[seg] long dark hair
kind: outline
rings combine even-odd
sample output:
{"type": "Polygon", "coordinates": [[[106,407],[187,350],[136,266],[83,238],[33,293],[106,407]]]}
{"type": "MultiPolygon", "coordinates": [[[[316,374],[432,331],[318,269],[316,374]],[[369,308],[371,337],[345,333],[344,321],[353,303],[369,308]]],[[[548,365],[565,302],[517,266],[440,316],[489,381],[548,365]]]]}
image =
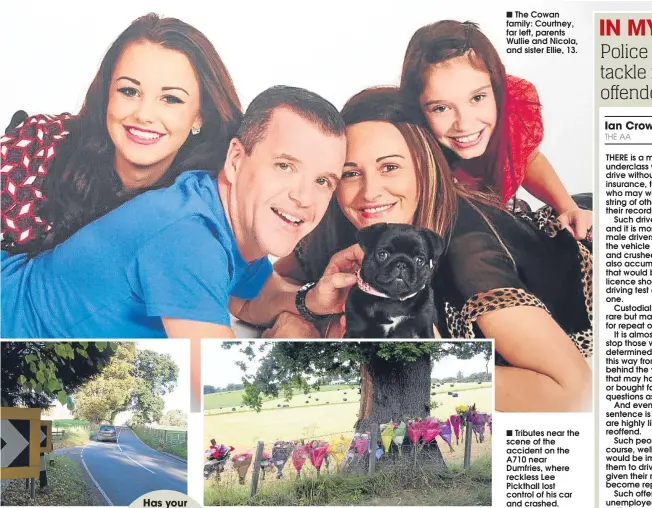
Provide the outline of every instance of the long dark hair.
{"type": "MultiPolygon", "coordinates": [[[[473,190],[455,181],[440,147],[427,126],[418,106],[406,100],[397,87],[374,87],[362,91],[347,101],[341,113],[347,127],[358,123],[375,121],[392,123],[401,133],[407,144],[417,172],[418,205],[412,224],[430,229],[446,239],[450,237],[456,221],[459,198],[496,208],[503,208],[498,195],[473,190]]],[[[313,232],[300,242],[298,259],[305,275],[312,280],[319,278],[334,253],[355,243],[357,231],[343,213],[334,195],[324,218],[313,232]]]]}
{"type": "Polygon", "coordinates": [[[90,86],[79,114],[65,120],[65,126],[70,132],[68,139],[63,142],[43,183],[43,192],[47,200],[39,209],[39,216],[53,228],[45,235],[30,242],[24,247],[30,255],[35,255],[64,241],[79,229],[145,190],[169,186],[182,171],[197,169],[219,171],[223,166],[229,141],[235,134],[242,118],[242,109],[232,79],[213,45],[199,30],[175,18],[161,18],[155,14],[149,14],[135,20],[112,44],[101,63],[100,67],[90,86]],[[202,126],[200,135],[190,135],[181,147],[170,167],[154,186],[127,192],[122,191],[122,184],[114,168],[115,147],[109,136],[106,124],[106,115],[110,85],[115,65],[128,44],[147,41],[184,54],[193,66],[200,84],[202,126]]]}
{"type": "Polygon", "coordinates": [[[508,171],[515,180],[511,157],[505,110],[507,98],[507,78],[505,68],[495,48],[475,23],[444,20],[420,28],[413,35],[406,50],[401,77],[401,89],[407,99],[419,104],[419,99],[425,88],[424,74],[429,67],[465,55],[473,67],[489,73],[497,110],[497,121],[485,153],[476,159],[466,161],[461,159],[451,149],[443,148],[450,166],[459,167],[472,176],[481,178],[486,187],[502,193],[504,172],[508,171]]]}

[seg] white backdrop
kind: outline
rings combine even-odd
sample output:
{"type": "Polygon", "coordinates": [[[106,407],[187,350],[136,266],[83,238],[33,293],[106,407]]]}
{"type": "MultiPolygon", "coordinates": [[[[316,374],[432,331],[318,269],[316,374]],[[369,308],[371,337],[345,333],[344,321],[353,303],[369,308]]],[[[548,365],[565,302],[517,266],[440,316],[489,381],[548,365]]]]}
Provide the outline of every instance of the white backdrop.
{"type": "Polygon", "coordinates": [[[542,150],[548,157],[571,193],[589,191],[592,186],[591,148],[592,144],[592,44],[590,8],[587,3],[516,2],[509,7],[492,2],[451,1],[335,1],[319,4],[297,1],[252,1],[201,3],[195,2],[141,0],[137,2],[114,1],[110,10],[93,3],[48,2],[12,3],[3,8],[3,29],[0,33],[4,72],[0,84],[3,99],[0,105],[0,126],[4,129],[15,110],[24,108],[29,114],[70,112],[76,113],[105,52],[116,37],[134,18],[151,11],[167,16],[178,17],[203,31],[216,47],[230,72],[244,107],[260,92],[275,83],[304,87],[321,94],[340,108],[349,97],[368,86],[386,84],[398,84],[403,56],[410,37],[419,26],[441,19],[469,20],[477,22],[502,55],[508,72],[527,79],[537,86],[543,106],[545,134],[542,150]],[[578,49],[575,55],[505,55],[505,12],[517,6],[521,11],[558,9],[564,21],[572,21],[575,27],[569,35],[578,39],[578,49]]]}

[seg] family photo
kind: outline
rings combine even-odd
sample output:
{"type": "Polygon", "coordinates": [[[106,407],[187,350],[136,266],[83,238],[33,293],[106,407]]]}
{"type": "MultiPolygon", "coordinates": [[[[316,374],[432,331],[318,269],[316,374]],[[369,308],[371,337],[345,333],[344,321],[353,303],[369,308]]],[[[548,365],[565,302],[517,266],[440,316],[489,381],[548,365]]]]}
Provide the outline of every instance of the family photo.
{"type": "Polygon", "coordinates": [[[10,9],[5,47],[18,47],[21,27],[28,18],[36,30],[62,18],[69,27],[41,71],[15,54],[8,63],[18,73],[49,72],[47,87],[40,79],[4,82],[2,154],[2,338],[192,338],[192,392],[200,394],[200,338],[355,339],[495,339],[496,411],[590,411],[593,339],[593,237],[590,97],[581,94],[591,80],[562,84],[549,76],[551,64],[560,71],[587,64],[569,55],[565,60],[506,55],[505,14],[487,6],[419,6],[396,13],[382,5],[332,6],[317,19],[293,2],[274,6],[246,3],[224,7],[219,23],[198,9],[171,4],[130,5],[98,22],[89,13],[44,6],[37,14],[10,9]],[[245,24],[228,21],[246,20],[249,10],[257,15],[245,24]]]}

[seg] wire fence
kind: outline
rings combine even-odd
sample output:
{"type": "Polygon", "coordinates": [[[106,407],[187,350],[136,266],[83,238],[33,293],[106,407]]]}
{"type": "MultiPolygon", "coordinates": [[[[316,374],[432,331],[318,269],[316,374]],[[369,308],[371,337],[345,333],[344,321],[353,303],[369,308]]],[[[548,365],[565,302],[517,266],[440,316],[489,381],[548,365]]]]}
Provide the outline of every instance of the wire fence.
{"type": "Polygon", "coordinates": [[[162,448],[169,448],[182,445],[187,444],[188,434],[187,430],[180,430],[162,429],[145,426],[137,426],[136,429],[142,432],[145,437],[150,441],[155,443],[162,448]]]}
{"type": "Polygon", "coordinates": [[[253,498],[255,494],[274,495],[287,488],[287,483],[298,479],[340,474],[351,476],[365,476],[384,469],[401,470],[413,475],[454,464],[463,465],[466,469],[475,458],[491,455],[491,425],[487,434],[484,426],[466,424],[459,436],[438,434],[430,439],[422,434],[406,431],[400,436],[389,437],[388,431],[383,434],[380,426],[374,425],[369,434],[358,434],[350,430],[306,438],[270,443],[259,441],[257,445],[243,451],[231,452],[225,460],[207,462],[205,470],[206,489],[217,489],[217,497],[212,504],[228,504],[229,495],[235,491],[253,498]],[[227,494],[224,500],[222,494],[227,494]]]}

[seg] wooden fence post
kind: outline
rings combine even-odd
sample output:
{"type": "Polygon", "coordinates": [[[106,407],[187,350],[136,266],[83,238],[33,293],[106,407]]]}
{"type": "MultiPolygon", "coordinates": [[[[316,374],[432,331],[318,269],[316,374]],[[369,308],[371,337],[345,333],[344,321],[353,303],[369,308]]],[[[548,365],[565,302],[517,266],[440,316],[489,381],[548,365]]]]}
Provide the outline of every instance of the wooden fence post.
{"type": "Polygon", "coordinates": [[[264,441],[259,441],[257,446],[256,453],[254,461],[252,476],[252,481],[250,493],[250,498],[256,494],[258,483],[260,470],[260,466],[263,454],[264,446],[264,441]]]}
{"type": "Polygon", "coordinates": [[[375,423],[372,423],[371,437],[370,440],[371,449],[369,459],[369,475],[373,475],[375,471],[376,459],[376,452],[378,439],[379,429],[379,425],[375,423]]]}
{"type": "Polygon", "coordinates": [[[472,427],[472,423],[467,420],[465,430],[465,440],[464,465],[464,469],[468,469],[470,465],[471,460],[471,456],[472,432],[473,432],[472,427]]]}

